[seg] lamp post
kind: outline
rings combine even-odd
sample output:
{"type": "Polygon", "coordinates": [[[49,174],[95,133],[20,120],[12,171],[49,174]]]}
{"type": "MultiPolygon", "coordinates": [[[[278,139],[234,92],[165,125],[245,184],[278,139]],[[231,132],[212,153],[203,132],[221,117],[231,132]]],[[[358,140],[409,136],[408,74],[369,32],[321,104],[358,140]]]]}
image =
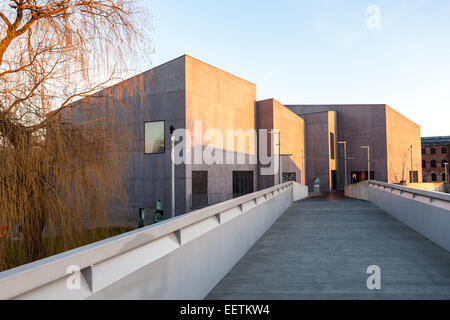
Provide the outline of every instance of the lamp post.
{"type": "Polygon", "coordinates": [[[273,135],[278,135],[278,159],[279,163],[278,174],[278,184],[281,184],[281,139],[280,130],[270,130],[269,133],[273,135]]]}
{"type": "Polygon", "coordinates": [[[370,163],[370,146],[361,146],[362,149],[367,149],[368,153],[368,179],[366,180],[370,181],[371,179],[370,163]]]}
{"type": "Polygon", "coordinates": [[[449,164],[447,163],[444,164],[445,170],[445,179],[446,177],[445,181],[446,179],[445,183],[449,184],[450,183],[449,170],[448,171],[449,167],[449,164]]]}
{"type": "Polygon", "coordinates": [[[347,141],[337,141],[338,144],[343,144],[344,146],[344,156],[345,178],[345,185],[346,187],[348,183],[347,181],[348,177],[347,166],[347,141]]]}
{"type": "Polygon", "coordinates": [[[171,210],[171,217],[174,218],[175,216],[175,137],[173,133],[174,133],[175,129],[173,125],[170,126],[171,144],[171,210]]]}

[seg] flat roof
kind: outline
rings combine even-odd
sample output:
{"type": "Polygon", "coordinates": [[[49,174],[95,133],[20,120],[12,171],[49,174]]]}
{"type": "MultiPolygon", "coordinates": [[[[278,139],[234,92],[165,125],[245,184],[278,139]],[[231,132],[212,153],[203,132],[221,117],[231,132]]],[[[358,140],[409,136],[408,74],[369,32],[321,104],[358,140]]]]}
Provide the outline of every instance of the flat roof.
{"type": "Polygon", "coordinates": [[[450,144],[450,136],[435,136],[433,137],[423,137],[421,138],[423,146],[424,145],[435,145],[446,144],[450,144]]]}

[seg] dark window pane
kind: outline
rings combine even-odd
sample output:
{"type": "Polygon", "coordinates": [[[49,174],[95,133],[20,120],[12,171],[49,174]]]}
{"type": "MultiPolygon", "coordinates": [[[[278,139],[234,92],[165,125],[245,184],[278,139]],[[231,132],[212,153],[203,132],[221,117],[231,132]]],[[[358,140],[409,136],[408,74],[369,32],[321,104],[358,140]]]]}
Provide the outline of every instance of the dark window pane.
{"type": "Polygon", "coordinates": [[[422,160],[422,168],[426,168],[426,160],[422,160]]]}
{"type": "Polygon", "coordinates": [[[335,159],[335,137],[333,133],[330,133],[330,157],[331,159],[335,159]]]}
{"type": "Polygon", "coordinates": [[[445,147],[443,147],[441,151],[443,155],[444,154],[447,154],[447,148],[445,147]]]}
{"type": "Polygon", "coordinates": [[[233,171],[233,196],[234,198],[242,196],[254,192],[253,187],[253,172],[251,171],[233,171]]]}
{"type": "Polygon", "coordinates": [[[437,181],[437,177],[436,173],[432,173],[431,177],[432,181],[432,182],[436,182],[437,181]]]}
{"type": "Polygon", "coordinates": [[[432,168],[436,168],[437,167],[436,162],[436,160],[431,160],[431,166],[432,168]]]}
{"type": "Polygon", "coordinates": [[[192,171],[192,193],[191,208],[199,208],[204,207],[208,205],[208,171],[192,171]]]}
{"type": "Polygon", "coordinates": [[[418,171],[410,171],[410,182],[413,183],[418,183],[418,171]]]}
{"type": "Polygon", "coordinates": [[[435,148],[431,148],[431,154],[436,154],[436,149],[435,148]]]}
{"type": "Polygon", "coordinates": [[[164,137],[165,128],[164,121],[160,121],[156,122],[149,122],[145,123],[145,154],[164,153],[165,151],[165,135],[164,137]]]}
{"type": "Polygon", "coordinates": [[[427,152],[425,152],[425,148],[422,148],[422,153],[423,155],[427,152]]]}
{"type": "Polygon", "coordinates": [[[294,181],[295,183],[296,179],[296,173],[283,173],[283,183],[289,182],[292,181],[294,181]]]}
{"type": "Polygon", "coordinates": [[[441,164],[442,168],[445,168],[445,164],[449,162],[446,160],[442,160],[442,166],[441,164]]]}

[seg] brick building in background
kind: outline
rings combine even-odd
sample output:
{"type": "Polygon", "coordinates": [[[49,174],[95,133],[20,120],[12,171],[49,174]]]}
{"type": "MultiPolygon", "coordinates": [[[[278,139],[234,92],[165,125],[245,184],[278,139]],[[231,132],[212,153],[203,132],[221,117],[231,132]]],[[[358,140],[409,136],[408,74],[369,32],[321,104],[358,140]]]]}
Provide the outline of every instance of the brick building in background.
{"type": "Polygon", "coordinates": [[[428,137],[422,138],[422,158],[423,182],[448,182],[448,170],[446,173],[445,164],[449,164],[450,152],[450,136],[443,137],[428,137]]]}

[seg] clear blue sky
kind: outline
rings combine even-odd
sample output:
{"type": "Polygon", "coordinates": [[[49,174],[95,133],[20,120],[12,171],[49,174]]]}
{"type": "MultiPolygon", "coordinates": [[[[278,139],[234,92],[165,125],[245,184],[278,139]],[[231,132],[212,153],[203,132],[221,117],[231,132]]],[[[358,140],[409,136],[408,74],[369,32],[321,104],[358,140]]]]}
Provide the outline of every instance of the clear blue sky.
{"type": "Polygon", "coordinates": [[[275,98],[285,104],[386,103],[409,118],[422,126],[422,136],[439,135],[450,135],[450,0],[389,0],[385,1],[343,0],[280,0],[276,1],[254,0],[140,0],[148,8],[152,16],[154,51],[151,64],[155,66],[184,54],[188,54],[257,84],[258,99],[275,98]],[[370,5],[376,5],[380,10],[381,29],[368,29],[366,22],[374,13],[366,13],[370,5]]]}

